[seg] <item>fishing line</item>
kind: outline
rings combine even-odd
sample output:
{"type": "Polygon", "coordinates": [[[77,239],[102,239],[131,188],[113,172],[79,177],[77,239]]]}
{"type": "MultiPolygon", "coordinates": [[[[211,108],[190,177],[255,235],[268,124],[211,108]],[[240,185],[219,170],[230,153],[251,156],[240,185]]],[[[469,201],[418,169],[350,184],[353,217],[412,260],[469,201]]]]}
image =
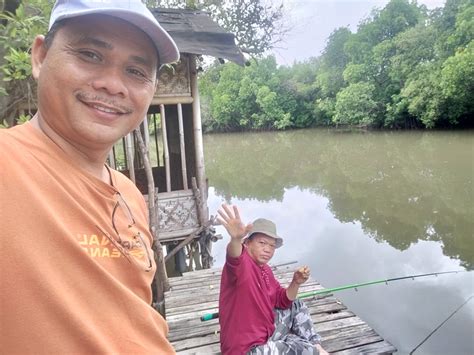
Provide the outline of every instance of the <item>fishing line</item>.
{"type": "Polygon", "coordinates": [[[467,300],[454,311],[441,323],[431,332],[429,333],[427,337],[413,349],[409,354],[410,355],[412,354],[422,345],[440,328],[466,304],[474,297],[474,295],[471,295],[467,300]]]}

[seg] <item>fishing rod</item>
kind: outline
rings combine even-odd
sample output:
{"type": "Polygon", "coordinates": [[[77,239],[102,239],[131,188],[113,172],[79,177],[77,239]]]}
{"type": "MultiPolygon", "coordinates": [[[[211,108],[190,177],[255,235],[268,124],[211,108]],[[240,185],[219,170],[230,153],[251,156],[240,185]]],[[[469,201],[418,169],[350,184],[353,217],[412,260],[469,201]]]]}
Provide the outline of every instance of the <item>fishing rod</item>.
{"type": "MultiPolygon", "coordinates": [[[[462,270],[458,271],[452,271],[438,272],[405,276],[387,279],[382,279],[361,283],[347,285],[331,288],[299,293],[296,297],[299,299],[336,292],[348,289],[353,289],[356,291],[361,287],[384,283],[388,285],[389,281],[390,282],[398,281],[406,279],[412,279],[430,276],[437,276],[443,274],[449,274],[456,273],[467,272],[467,270],[462,270]]],[[[200,317],[201,321],[208,321],[219,317],[219,313],[218,312],[214,313],[210,313],[206,314],[200,317]]]]}
{"type": "Polygon", "coordinates": [[[474,297],[474,295],[472,295],[466,300],[456,309],[444,320],[432,331],[408,354],[411,355],[421,346],[437,331],[452,317],[474,297]]]}

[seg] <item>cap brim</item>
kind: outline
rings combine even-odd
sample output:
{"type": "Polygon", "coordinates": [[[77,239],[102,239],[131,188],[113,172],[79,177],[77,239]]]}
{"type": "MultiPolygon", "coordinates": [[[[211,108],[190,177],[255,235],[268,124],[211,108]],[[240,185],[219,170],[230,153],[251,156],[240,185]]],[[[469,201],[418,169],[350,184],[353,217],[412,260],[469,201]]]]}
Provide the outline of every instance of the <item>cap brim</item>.
{"type": "Polygon", "coordinates": [[[242,239],[242,242],[244,242],[254,234],[259,233],[263,234],[267,236],[276,240],[276,244],[275,246],[276,248],[280,248],[283,244],[283,240],[281,237],[271,234],[271,235],[267,232],[255,230],[256,231],[253,231],[242,239]]]}
{"type": "Polygon", "coordinates": [[[119,18],[128,22],[135,26],[149,36],[156,48],[158,53],[160,64],[172,63],[178,61],[180,56],[179,51],[174,41],[168,33],[156,22],[145,16],[135,13],[130,13],[129,11],[120,9],[108,9],[88,9],[60,15],[55,18],[51,18],[50,29],[55,21],[87,15],[98,14],[108,15],[119,18]]]}

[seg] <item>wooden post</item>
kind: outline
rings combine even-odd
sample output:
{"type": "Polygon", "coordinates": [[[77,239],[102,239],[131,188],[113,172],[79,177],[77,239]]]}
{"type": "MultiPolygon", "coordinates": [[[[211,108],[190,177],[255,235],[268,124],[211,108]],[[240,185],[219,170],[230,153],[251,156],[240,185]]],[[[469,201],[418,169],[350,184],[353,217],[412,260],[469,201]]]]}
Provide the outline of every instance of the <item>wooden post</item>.
{"type": "Polygon", "coordinates": [[[183,189],[188,190],[187,171],[186,161],[185,144],[184,129],[183,124],[182,105],[183,104],[179,103],[177,104],[179,131],[180,148],[181,162],[182,171],[183,185],[183,189]]]}
{"type": "Polygon", "coordinates": [[[112,169],[116,169],[115,159],[114,148],[113,146],[108,155],[109,163],[109,164],[112,169]]]}
{"type": "Polygon", "coordinates": [[[155,275],[155,280],[158,310],[165,317],[164,306],[164,292],[169,289],[169,283],[167,275],[161,242],[159,241],[158,234],[159,223],[158,220],[158,211],[156,203],[156,194],[153,176],[147,148],[145,144],[139,128],[136,128],[134,132],[138,142],[147,178],[148,186],[148,202],[150,230],[153,238],[153,242],[152,249],[154,250],[155,260],[157,267],[155,275]]]}
{"type": "Polygon", "coordinates": [[[169,158],[169,152],[167,135],[166,122],[165,106],[161,103],[160,108],[161,123],[162,129],[163,144],[164,154],[165,169],[166,177],[166,184],[167,192],[171,191],[170,165],[169,158]]]}
{"type": "Polygon", "coordinates": [[[145,146],[147,151],[147,155],[149,158],[149,148],[150,140],[149,136],[150,136],[148,124],[148,116],[146,115],[142,124],[143,124],[144,140],[145,146]]]}
{"type": "Polygon", "coordinates": [[[127,156],[127,164],[129,172],[130,178],[133,181],[134,185],[136,181],[135,177],[134,164],[134,151],[132,135],[128,133],[125,137],[127,156]]]}
{"type": "MultiPolygon", "coordinates": [[[[199,211],[198,213],[201,225],[209,227],[211,223],[209,223],[209,213],[207,203],[208,194],[205,170],[203,145],[201,112],[200,101],[197,78],[196,56],[191,54],[189,62],[190,74],[191,91],[193,98],[192,106],[193,110],[193,125],[195,148],[196,171],[197,187],[200,193],[199,196],[201,200],[199,204],[197,204],[199,211]]],[[[199,241],[200,247],[202,266],[204,268],[211,268],[213,260],[211,253],[212,247],[212,243],[209,237],[209,232],[206,228],[203,232],[199,241]]]]}
{"type": "MultiPolygon", "coordinates": [[[[196,173],[197,184],[203,201],[207,201],[207,189],[205,175],[204,153],[203,148],[202,127],[201,114],[200,99],[197,80],[196,57],[195,55],[191,55],[189,60],[190,70],[190,74],[191,90],[193,98],[192,109],[193,107],[193,128],[195,147],[196,173]]],[[[200,219],[201,224],[206,222],[209,217],[207,205],[208,204],[204,203],[199,207],[201,208],[200,215],[201,221],[200,219]]]]}

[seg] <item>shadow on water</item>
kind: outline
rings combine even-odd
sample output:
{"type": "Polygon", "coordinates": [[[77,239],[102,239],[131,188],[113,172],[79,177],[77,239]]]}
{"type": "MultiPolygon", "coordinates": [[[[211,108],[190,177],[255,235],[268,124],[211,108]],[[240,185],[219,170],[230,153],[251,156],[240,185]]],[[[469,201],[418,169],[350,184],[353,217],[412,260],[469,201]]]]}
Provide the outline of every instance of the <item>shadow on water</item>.
{"type": "Polygon", "coordinates": [[[315,129],[298,131],[205,135],[206,172],[216,193],[227,200],[231,198],[282,201],[286,190],[292,188],[304,189],[328,199],[328,209],[341,222],[359,222],[365,234],[380,242],[384,241],[398,250],[404,250],[419,241],[441,241],[444,255],[459,261],[467,270],[472,270],[474,265],[473,220],[474,213],[473,194],[473,131],[449,132],[348,132],[333,130],[315,129]]]}

